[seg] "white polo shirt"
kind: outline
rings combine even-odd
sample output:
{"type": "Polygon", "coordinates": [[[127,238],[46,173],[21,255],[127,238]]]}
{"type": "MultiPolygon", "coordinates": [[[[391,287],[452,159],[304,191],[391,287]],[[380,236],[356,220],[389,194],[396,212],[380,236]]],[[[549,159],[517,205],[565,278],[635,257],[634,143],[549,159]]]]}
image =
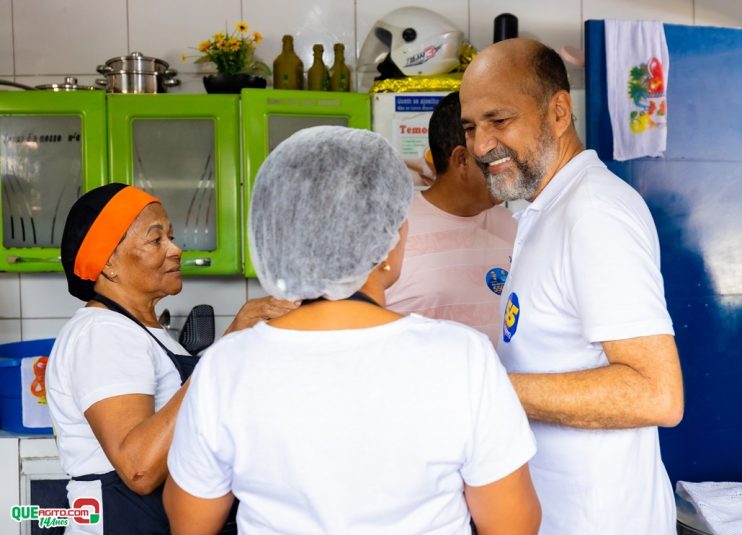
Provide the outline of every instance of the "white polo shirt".
{"type": "MultiPolygon", "coordinates": [[[[657,334],[673,334],[672,323],[666,308],[656,228],[645,202],[634,189],[610,172],[592,150],[583,151],[559,171],[531,205],[515,216],[519,220],[511,271],[504,288],[501,309],[504,319],[497,351],[509,372],[538,373],[561,372],[589,369],[609,364],[600,342],[657,334]]],[[[585,430],[532,422],[539,450],[529,465],[543,508],[542,535],[622,534],[649,535],[675,534],[675,512],[672,488],[661,460],[657,427],[622,430],[585,430]]]]}

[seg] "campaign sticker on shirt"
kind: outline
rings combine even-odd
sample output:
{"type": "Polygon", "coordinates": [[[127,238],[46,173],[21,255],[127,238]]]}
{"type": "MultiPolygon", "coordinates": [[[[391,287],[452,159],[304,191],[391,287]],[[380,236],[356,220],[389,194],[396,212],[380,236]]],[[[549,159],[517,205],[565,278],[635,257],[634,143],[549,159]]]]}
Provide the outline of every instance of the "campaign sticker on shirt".
{"type": "Polygon", "coordinates": [[[503,322],[503,340],[505,343],[509,343],[517,330],[520,312],[520,307],[517,294],[513,292],[509,296],[505,311],[503,322]]]}
{"type": "Polygon", "coordinates": [[[485,280],[488,287],[491,291],[498,295],[501,295],[508,275],[508,271],[502,268],[497,267],[489,270],[486,275],[485,280]]]}

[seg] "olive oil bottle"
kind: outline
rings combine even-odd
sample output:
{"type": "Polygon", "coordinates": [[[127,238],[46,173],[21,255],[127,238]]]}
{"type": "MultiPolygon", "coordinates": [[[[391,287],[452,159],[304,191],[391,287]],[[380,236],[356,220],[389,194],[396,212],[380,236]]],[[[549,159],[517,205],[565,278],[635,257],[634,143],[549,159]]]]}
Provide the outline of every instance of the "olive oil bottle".
{"type": "Polygon", "coordinates": [[[350,68],[345,64],[344,55],[344,46],[341,42],[334,45],[334,63],[330,70],[330,91],[350,91],[350,68]]]}
{"type": "Polygon", "coordinates": [[[326,66],[323,62],[323,55],[324,49],[322,44],[315,44],[313,47],[313,52],[314,56],[312,65],[307,72],[307,90],[324,91],[329,90],[330,81],[329,72],[326,66]]]}
{"type": "Polygon", "coordinates": [[[294,50],[293,37],[290,35],[284,35],[282,39],[283,47],[282,51],[276,58],[273,63],[273,87],[277,89],[302,89],[304,72],[303,67],[303,63],[294,50]]]}

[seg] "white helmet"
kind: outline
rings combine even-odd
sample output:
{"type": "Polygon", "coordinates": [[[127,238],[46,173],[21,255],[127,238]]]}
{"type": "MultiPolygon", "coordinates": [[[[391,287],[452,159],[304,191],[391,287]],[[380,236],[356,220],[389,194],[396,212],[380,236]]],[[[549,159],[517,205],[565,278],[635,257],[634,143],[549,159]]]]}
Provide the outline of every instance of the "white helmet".
{"type": "Polygon", "coordinates": [[[361,49],[358,64],[359,86],[366,89],[372,87],[374,78],[400,78],[406,76],[422,76],[448,73],[459,64],[459,52],[463,39],[463,32],[459,31],[448,19],[428,9],[416,7],[403,7],[389,13],[377,21],[369,33],[361,49]]]}

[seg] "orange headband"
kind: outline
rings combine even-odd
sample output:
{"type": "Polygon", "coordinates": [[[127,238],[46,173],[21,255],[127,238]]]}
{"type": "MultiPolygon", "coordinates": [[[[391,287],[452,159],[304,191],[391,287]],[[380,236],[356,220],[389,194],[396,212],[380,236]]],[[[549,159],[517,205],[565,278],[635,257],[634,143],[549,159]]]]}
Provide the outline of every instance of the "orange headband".
{"type": "Polygon", "coordinates": [[[84,238],[75,258],[74,274],[84,280],[95,281],[118,244],[140,212],[149,204],[161,202],[158,199],[132,186],[127,186],[114,195],[96,218],[84,238]]]}

